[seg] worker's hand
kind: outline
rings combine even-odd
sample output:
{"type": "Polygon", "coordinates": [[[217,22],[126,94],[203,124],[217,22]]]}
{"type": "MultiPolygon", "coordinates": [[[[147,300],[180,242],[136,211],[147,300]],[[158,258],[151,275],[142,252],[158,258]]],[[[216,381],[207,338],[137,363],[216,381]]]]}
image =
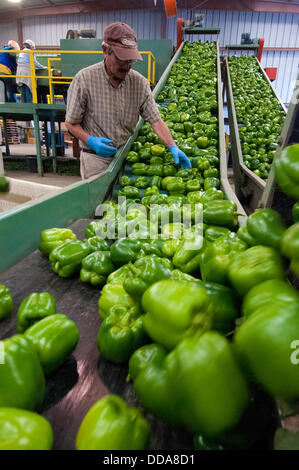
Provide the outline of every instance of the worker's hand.
{"type": "Polygon", "coordinates": [[[102,137],[98,137],[90,136],[87,143],[90,148],[96,152],[96,154],[102,157],[107,158],[111,157],[116,153],[117,149],[117,148],[106,145],[104,144],[111,143],[113,142],[109,139],[102,137]]]}
{"type": "Polygon", "coordinates": [[[192,168],[191,162],[190,161],[183,151],[180,150],[177,145],[172,145],[169,149],[174,159],[175,164],[180,164],[182,169],[192,168]]]}

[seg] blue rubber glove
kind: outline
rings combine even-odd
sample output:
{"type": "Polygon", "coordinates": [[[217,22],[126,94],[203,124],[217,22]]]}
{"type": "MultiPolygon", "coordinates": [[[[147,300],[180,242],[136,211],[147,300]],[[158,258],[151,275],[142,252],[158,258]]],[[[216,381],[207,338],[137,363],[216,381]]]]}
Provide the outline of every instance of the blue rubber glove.
{"type": "Polygon", "coordinates": [[[182,169],[192,168],[191,162],[190,161],[183,151],[180,150],[177,145],[172,145],[169,149],[174,159],[175,164],[180,164],[182,169]]]}
{"type": "Polygon", "coordinates": [[[95,151],[97,155],[106,158],[112,157],[116,152],[117,148],[109,146],[104,144],[113,142],[109,139],[102,137],[98,137],[90,136],[88,139],[88,145],[91,149],[95,151]]]}

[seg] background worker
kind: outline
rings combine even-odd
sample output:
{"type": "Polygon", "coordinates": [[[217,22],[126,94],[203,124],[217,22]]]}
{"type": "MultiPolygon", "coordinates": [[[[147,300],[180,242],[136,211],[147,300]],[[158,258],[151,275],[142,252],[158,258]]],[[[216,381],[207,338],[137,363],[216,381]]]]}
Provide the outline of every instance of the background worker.
{"type": "Polygon", "coordinates": [[[118,148],[123,145],[133,133],[140,116],[150,123],[157,136],[170,149],[176,164],[180,164],[184,168],[192,168],[189,159],[176,145],[166,124],[161,118],[158,108],[146,78],[131,68],[136,60],[143,60],[137,48],[137,40],[136,35],[132,28],[124,23],[117,22],[111,24],[105,29],[102,47],[104,55],[104,61],[83,69],[76,74],[68,90],[67,106],[65,124],[69,132],[74,136],[79,139],[82,149],[80,157],[80,164],[81,178],[85,179],[105,171],[109,165],[118,148]]]}
{"type": "MultiPolygon", "coordinates": [[[[14,95],[16,91],[16,79],[9,76],[16,75],[17,63],[17,53],[0,52],[0,75],[5,75],[8,77],[0,77],[1,82],[3,82],[4,86],[4,97],[3,101],[8,102],[15,102],[16,100],[14,95]]],[[[18,43],[12,40],[10,40],[6,46],[4,46],[2,50],[7,51],[16,50],[20,50],[20,47],[18,43]]]]}
{"type": "MultiPolygon", "coordinates": [[[[21,99],[22,103],[32,103],[32,83],[31,78],[25,78],[21,77],[17,79],[17,83],[19,87],[21,95],[21,99]]],[[[17,70],[17,75],[24,76],[31,76],[30,65],[30,54],[27,52],[23,52],[19,54],[17,70]]],[[[28,39],[23,43],[23,51],[35,50],[35,44],[32,40],[28,39]]],[[[47,68],[40,64],[34,54],[34,64],[36,70],[41,69],[47,68]]]]}

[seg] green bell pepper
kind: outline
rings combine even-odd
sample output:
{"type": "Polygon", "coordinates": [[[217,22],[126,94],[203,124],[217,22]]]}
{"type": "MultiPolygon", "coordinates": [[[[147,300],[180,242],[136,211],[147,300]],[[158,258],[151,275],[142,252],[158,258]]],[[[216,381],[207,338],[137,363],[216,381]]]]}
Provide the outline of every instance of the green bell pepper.
{"type": "Polygon", "coordinates": [[[111,253],[111,262],[117,266],[121,266],[128,263],[136,260],[139,253],[140,247],[141,249],[141,244],[140,240],[133,239],[127,238],[117,239],[110,247],[111,253]]]}
{"type": "Polygon", "coordinates": [[[179,245],[174,254],[172,262],[174,266],[178,268],[183,272],[189,274],[196,273],[200,268],[201,253],[204,247],[202,231],[197,229],[183,234],[179,245]]]}
{"type": "Polygon", "coordinates": [[[149,186],[152,187],[154,186],[158,188],[159,189],[161,188],[162,178],[159,176],[155,175],[151,177],[149,182],[149,186]]]}
{"type": "Polygon", "coordinates": [[[278,304],[285,305],[289,303],[299,302],[299,295],[295,288],[286,282],[276,279],[270,279],[254,286],[246,295],[243,299],[242,306],[242,313],[246,318],[257,310],[263,307],[267,307],[269,304],[274,306],[278,304]]]}
{"type": "Polygon", "coordinates": [[[7,317],[9,315],[13,308],[13,301],[10,289],[4,285],[0,284],[0,321],[7,317]]]}
{"type": "Polygon", "coordinates": [[[284,148],[280,154],[279,158],[275,158],[273,163],[275,172],[275,179],[283,192],[289,196],[294,198],[295,200],[299,200],[299,144],[297,143],[284,148]]]}
{"type": "Polygon", "coordinates": [[[134,142],[133,143],[131,148],[133,149],[130,151],[133,151],[137,153],[141,150],[143,146],[141,142],[136,141],[134,142]]]}
{"type": "Polygon", "coordinates": [[[232,232],[227,227],[219,226],[212,226],[212,225],[207,227],[204,233],[205,238],[208,242],[212,242],[216,240],[218,238],[222,236],[227,236],[232,232]]]}
{"type": "Polygon", "coordinates": [[[299,222],[299,201],[295,203],[292,208],[292,215],[294,223],[295,223],[299,222]]]}
{"type": "Polygon", "coordinates": [[[255,244],[255,240],[253,236],[249,233],[247,228],[245,224],[244,226],[239,227],[239,228],[237,232],[238,237],[243,241],[249,246],[254,246],[255,244]]]}
{"type": "Polygon", "coordinates": [[[232,259],[228,270],[228,274],[231,285],[236,289],[240,296],[244,296],[251,288],[260,283],[269,279],[277,279],[284,280],[285,277],[282,258],[278,252],[272,247],[261,246],[257,245],[246,250],[235,254],[232,259]]]}
{"type": "Polygon", "coordinates": [[[132,186],[132,182],[130,177],[125,175],[123,175],[120,179],[119,184],[120,182],[120,186],[124,187],[125,186],[132,186]]]}
{"type": "Polygon", "coordinates": [[[211,201],[219,200],[223,200],[224,195],[222,191],[220,190],[215,189],[217,188],[212,187],[202,193],[202,195],[199,201],[200,202],[203,204],[209,203],[211,201]]]}
{"type": "Polygon", "coordinates": [[[56,302],[54,298],[51,294],[46,292],[40,293],[32,293],[22,301],[18,309],[17,316],[17,324],[18,332],[22,333],[28,328],[32,325],[40,320],[45,317],[56,313],[56,302]]]}
{"type": "Polygon", "coordinates": [[[246,319],[237,330],[234,339],[235,352],[238,356],[243,368],[254,382],[256,382],[274,398],[282,399],[292,403],[299,397],[299,379],[298,370],[296,366],[298,361],[296,351],[296,344],[298,340],[299,324],[299,312],[298,301],[284,304],[281,303],[264,305],[248,317],[246,319]]]}
{"type": "Polygon", "coordinates": [[[157,186],[153,185],[154,186],[149,187],[145,190],[144,195],[146,197],[154,195],[158,195],[160,194],[159,189],[157,186]]]}
{"type": "Polygon", "coordinates": [[[236,211],[237,207],[235,203],[229,200],[213,200],[215,201],[210,201],[204,204],[203,213],[203,222],[209,225],[217,225],[224,226],[229,228],[237,225],[238,219],[237,221],[238,212],[236,211]]]}
{"type": "Polygon", "coordinates": [[[180,194],[174,194],[168,196],[166,202],[168,206],[177,206],[181,207],[183,204],[188,203],[188,201],[187,196],[180,194]]]}
{"type": "Polygon", "coordinates": [[[203,192],[199,191],[189,191],[187,195],[187,202],[190,203],[197,203],[201,202],[201,198],[203,194],[203,192]]]}
{"type": "Polygon", "coordinates": [[[76,240],[76,236],[72,230],[64,228],[49,228],[51,229],[46,229],[41,232],[41,242],[39,246],[39,249],[44,255],[49,256],[49,255],[53,249],[62,244],[67,240],[76,240]]]}
{"type": "Polygon", "coordinates": [[[225,235],[218,238],[213,242],[205,244],[200,261],[200,269],[202,280],[208,282],[215,282],[221,284],[229,284],[228,271],[234,255],[238,252],[244,252],[247,248],[247,244],[238,238],[237,234],[232,231],[229,235],[225,235]]]}
{"type": "Polygon", "coordinates": [[[22,335],[15,335],[7,339],[3,340],[3,344],[5,356],[5,362],[1,364],[0,385],[0,407],[8,407],[19,408],[31,411],[39,410],[43,402],[46,388],[44,374],[37,354],[31,341],[22,335]]]}
{"type": "Polygon", "coordinates": [[[158,344],[150,344],[143,346],[134,352],[129,361],[129,374],[128,378],[133,381],[136,395],[142,406],[148,411],[172,424],[178,424],[177,413],[174,400],[172,400],[173,392],[170,387],[165,365],[165,360],[167,356],[167,350],[158,344]]]}
{"type": "Polygon", "coordinates": [[[282,237],[286,227],[279,213],[272,209],[268,208],[260,208],[262,209],[257,209],[247,218],[246,223],[246,228],[249,235],[254,245],[260,245],[271,246],[275,248],[279,249],[282,237]]]}
{"type": "Polygon", "coordinates": [[[134,265],[131,265],[131,269],[135,277],[129,277],[124,281],[123,286],[126,291],[134,300],[139,301],[146,289],[156,282],[165,279],[169,279],[171,276],[171,263],[169,260],[155,256],[145,256],[137,260],[134,265]]]}
{"type": "Polygon", "coordinates": [[[150,150],[152,155],[157,156],[163,155],[164,154],[166,149],[165,148],[164,146],[158,145],[154,145],[152,146],[151,146],[150,150]]]}
{"type": "Polygon", "coordinates": [[[92,220],[85,228],[84,234],[86,238],[87,239],[96,236],[98,231],[100,227],[101,221],[97,220],[92,220]]]}
{"type": "Polygon", "coordinates": [[[88,282],[95,286],[99,286],[104,284],[108,275],[115,270],[115,268],[111,260],[111,251],[97,251],[90,254],[82,260],[82,266],[80,272],[80,280],[83,282],[88,282]]]}
{"type": "Polygon", "coordinates": [[[163,165],[167,163],[164,159],[164,158],[159,157],[155,156],[151,156],[150,163],[150,164],[154,165],[159,164],[159,165],[163,165]]]}
{"type": "Polygon", "coordinates": [[[163,166],[163,176],[166,177],[171,176],[175,176],[177,172],[175,166],[170,164],[168,164],[163,166]]]}
{"type": "Polygon", "coordinates": [[[53,445],[53,431],[49,422],[42,416],[34,412],[8,407],[2,407],[0,410],[0,450],[51,450],[53,445]]]}
{"type": "Polygon", "coordinates": [[[139,161],[139,157],[137,152],[135,151],[132,151],[128,152],[128,153],[126,157],[126,161],[132,164],[134,164],[138,162],[139,161]]]}
{"type": "Polygon", "coordinates": [[[297,222],[286,229],[283,233],[281,240],[281,252],[285,257],[290,259],[291,260],[295,258],[299,258],[299,222],[297,222]]]}
{"type": "Polygon", "coordinates": [[[104,397],[94,404],[83,419],[76,437],[76,450],[143,450],[148,447],[150,432],[150,428],[147,420],[143,418],[138,408],[128,407],[122,399],[116,395],[111,394],[104,397]]]}
{"type": "Polygon", "coordinates": [[[167,279],[157,282],[147,289],[143,295],[142,300],[142,306],[145,313],[143,322],[146,331],[153,341],[163,345],[166,349],[171,349],[179,343],[191,328],[193,321],[196,325],[196,315],[203,311],[207,304],[208,300],[208,295],[204,287],[196,283],[181,281],[176,281],[167,279]]]}
{"type": "Polygon", "coordinates": [[[84,240],[84,244],[88,247],[91,253],[98,251],[109,251],[110,249],[110,247],[106,240],[98,236],[93,236],[95,237],[86,238],[88,239],[84,240]]]}
{"type": "Polygon", "coordinates": [[[149,184],[148,179],[144,176],[140,176],[136,178],[135,185],[136,188],[141,188],[139,189],[147,188],[148,184],[149,184]]]}
{"type": "Polygon", "coordinates": [[[132,170],[133,174],[139,176],[146,175],[147,173],[147,171],[148,165],[147,165],[144,163],[136,163],[132,165],[132,170]]]}
{"type": "Polygon", "coordinates": [[[139,155],[140,160],[145,161],[149,161],[151,159],[151,155],[152,155],[149,147],[147,147],[140,150],[139,155]]]}
{"type": "Polygon", "coordinates": [[[66,278],[71,276],[80,270],[82,261],[90,252],[88,245],[83,242],[78,240],[72,241],[67,241],[62,244],[54,249],[50,254],[49,258],[53,271],[62,277],[66,278]]]}
{"type": "MultiPolygon", "coordinates": [[[[167,182],[166,185],[166,190],[171,194],[183,194],[185,191],[185,184],[182,178],[178,177],[172,177],[172,179],[167,182]]],[[[163,185],[163,180],[162,182],[162,187],[163,185]]]]}
{"type": "Polygon", "coordinates": [[[191,169],[181,169],[177,172],[176,177],[182,178],[185,181],[191,179],[193,174],[191,169]]]}
{"type": "Polygon", "coordinates": [[[181,242],[179,239],[170,239],[163,242],[162,251],[163,255],[167,257],[168,258],[173,258],[174,255],[177,249],[181,242]]]}
{"type": "Polygon", "coordinates": [[[114,363],[123,363],[129,360],[134,351],[146,343],[147,337],[143,325],[143,320],[135,307],[128,308],[120,305],[116,305],[110,309],[108,316],[103,321],[100,327],[97,338],[97,345],[100,351],[102,357],[114,363]]]}
{"type": "Polygon", "coordinates": [[[114,284],[123,285],[124,280],[130,276],[133,277],[133,274],[131,270],[129,265],[124,265],[119,268],[108,275],[106,282],[106,284],[114,284]]]}
{"type": "Polygon", "coordinates": [[[201,136],[203,137],[199,137],[196,142],[198,147],[202,149],[206,148],[208,145],[209,141],[207,137],[201,136]]]}
{"type": "Polygon", "coordinates": [[[98,301],[98,312],[101,318],[104,319],[108,316],[112,307],[117,306],[122,306],[128,308],[135,307],[136,305],[134,301],[128,293],[126,292],[121,284],[106,284],[101,291],[101,295],[98,301]]]}
{"type": "Polygon", "coordinates": [[[163,257],[162,246],[163,248],[163,240],[159,238],[155,239],[145,240],[140,241],[141,245],[139,255],[138,253],[137,260],[144,257],[147,255],[155,255],[158,257],[163,257]]]}
{"type": "Polygon", "coordinates": [[[183,339],[168,355],[165,361],[167,373],[173,396],[177,403],[176,409],[180,420],[187,428],[194,432],[200,432],[208,437],[214,437],[238,424],[249,403],[250,393],[247,383],[240,369],[231,345],[227,339],[215,331],[208,331],[201,335],[197,335],[183,339]]]}
{"type": "Polygon", "coordinates": [[[220,284],[209,282],[202,282],[208,294],[208,303],[206,311],[210,316],[211,324],[210,322],[209,328],[218,332],[224,335],[226,335],[234,330],[235,326],[235,321],[239,315],[239,301],[234,290],[226,286],[220,284]]]}
{"type": "Polygon", "coordinates": [[[157,205],[161,205],[167,202],[167,194],[154,194],[150,196],[146,196],[142,198],[141,203],[147,208],[148,208],[152,205],[156,204],[157,205]]]}
{"type": "Polygon", "coordinates": [[[298,278],[299,276],[299,264],[298,266],[299,258],[299,221],[289,227],[285,230],[282,236],[281,243],[281,253],[286,257],[291,260],[290,268],[298,278]]]}
{"type": "Polygon", "coordinates": [[[32,343],[38,355],[42,367],[45,374],[51,373],[63,364],[74,350],[76,347],[79,340],[79,332],[76,324],[65,315],[61,314],[55,314],[46,317],[36,323],[27,329],[24,334],[32,343]]]}
{"type": "Polygon", "coordinates": [[[158,176],[163,177],[163,165],[161,164],[150,164],[147,169],[147,173],[145,173],[149,176],[158,176]]]}
{"type": "Polygon", "coordinates": [[[4,193],[8,192],[10,188],[10,184],[9,180],[4,176],[6,175],[0,175],[0,193],[4,193]]]}
{"type": "Polygon", "coordinates": [[[204,179],[204,190],[206,191],[211,188],[213,187],[217,189],[220,187],[220,180],[217,178],[213,177],[209,177],[204,179]]]}
{"type": "Polygon", "coordinates": [[[197,163],[197,169],[201,171],[204,171],[210,168],[210,163],[208,159],[203,157],[204,158],[200,158],[197,163]]]}
{"type": "Polygon", "coordinates": [[[186,182],[186,190],[187,192],[191,191],[196,192],[194,191],[199,191],[201,187],[200,181],[197,179],[192,179],[186,182]]]}
{"type": "Polygon", "coordinates": [[[162,189],[165,189],[166,191],[167,185],[167,184],[175,178],[177,177],[172,176],[168,176],[162,179],[162,189]]]}
{"type": "Polygon", "coordinates": [[[140,199],[140,192],[138,188],[134,186],[126,186],[124,187],[118,191],[118,196],[121,196],[132,199],[140,199]]]}

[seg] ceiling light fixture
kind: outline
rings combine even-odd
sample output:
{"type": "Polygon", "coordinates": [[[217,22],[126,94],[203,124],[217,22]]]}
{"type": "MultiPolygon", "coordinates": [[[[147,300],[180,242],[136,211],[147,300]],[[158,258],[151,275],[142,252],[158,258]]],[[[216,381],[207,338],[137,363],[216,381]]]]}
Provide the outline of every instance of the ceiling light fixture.
{"type": "Polygon", "coordinates": [[[22,1],[20,0],[8,0],[9,2],[14,3],[19,3],[22,1]]]}

